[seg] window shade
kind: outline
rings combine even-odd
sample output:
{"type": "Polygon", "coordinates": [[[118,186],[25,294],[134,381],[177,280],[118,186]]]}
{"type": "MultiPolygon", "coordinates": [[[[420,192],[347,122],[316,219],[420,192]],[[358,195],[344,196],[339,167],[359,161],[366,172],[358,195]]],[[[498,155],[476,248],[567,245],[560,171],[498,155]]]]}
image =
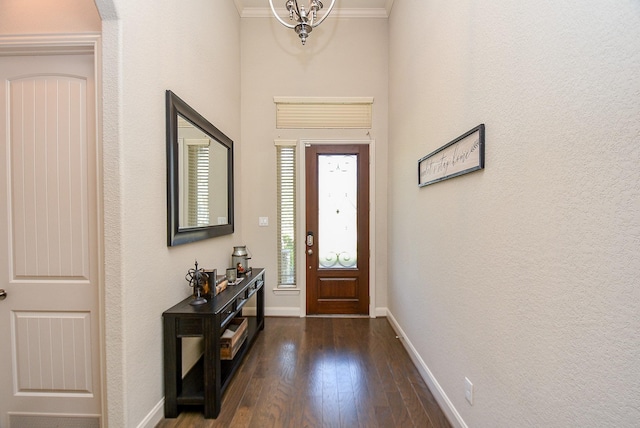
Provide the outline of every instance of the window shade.
{"type": "Polygon", "coordinates": [[[276,128],[281,129],[318,129],[322,128],[353,129],[370,129],[372,125],[372,98],[292,98],[284,98],[276,97],[276,128]]]}

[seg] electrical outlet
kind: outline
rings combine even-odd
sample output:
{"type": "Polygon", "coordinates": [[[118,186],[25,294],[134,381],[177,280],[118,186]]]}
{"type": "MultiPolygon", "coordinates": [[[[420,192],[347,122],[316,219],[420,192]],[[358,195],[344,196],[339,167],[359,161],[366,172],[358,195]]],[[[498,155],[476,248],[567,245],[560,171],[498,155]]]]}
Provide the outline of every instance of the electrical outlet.
{"type": "Polygon", "coordinates": [[[269,217],[259,217],[259,226],[262,227],[268,226],[269,223],[268,218],[269,217]]]}
{"type": "Polygon", "coordinates": [[[469,404],[473,405],[473,385],[471,381],[466,377],[465,378],[465,397],[469,404]]]}

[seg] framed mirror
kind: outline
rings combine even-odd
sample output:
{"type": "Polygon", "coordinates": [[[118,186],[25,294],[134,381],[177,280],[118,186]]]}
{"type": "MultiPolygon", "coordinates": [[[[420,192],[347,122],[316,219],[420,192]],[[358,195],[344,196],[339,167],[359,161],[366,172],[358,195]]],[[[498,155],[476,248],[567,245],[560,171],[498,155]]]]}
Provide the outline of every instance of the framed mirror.
{"type": "Polygon", "coordinates": [[[171,91],[166,90],[167,184],[168,247],[234,233],[233,172],[233,141],[171,91]]]}

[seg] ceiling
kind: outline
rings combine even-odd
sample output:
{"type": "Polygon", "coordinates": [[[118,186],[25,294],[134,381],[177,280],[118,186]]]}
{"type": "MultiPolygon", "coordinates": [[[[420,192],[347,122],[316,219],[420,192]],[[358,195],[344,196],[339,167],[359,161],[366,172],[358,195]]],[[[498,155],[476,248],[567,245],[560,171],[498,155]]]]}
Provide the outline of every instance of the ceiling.
{"type": "MultiPolygon", "coordinates": [[[[391,10],[394,0],[336,0],[336,4],[331,14],[344,17],[379,18],[387,18],[391,10]]],[[[241,17],[267,17],[271,15],[269,0],[234,0],[241,17]]],[[[287,0],[273,0],[276,9],[281,9],[284,13],[284,6],[287,0]]],[[[325,8],[329,7],[331,0],[322,0],[325,8]]],[[[301,0],[300,5],[307,5],[309,0],[301,0]]]]}

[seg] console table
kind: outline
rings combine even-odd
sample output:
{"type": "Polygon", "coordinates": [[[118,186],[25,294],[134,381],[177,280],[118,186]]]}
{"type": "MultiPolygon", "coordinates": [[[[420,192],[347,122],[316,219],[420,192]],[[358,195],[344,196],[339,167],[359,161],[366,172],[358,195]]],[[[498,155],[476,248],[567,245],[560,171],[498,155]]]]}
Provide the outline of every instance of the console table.
{"type": "Polygon", "coordinates": [[[264,330],[264,277],[265,273],[263,268],[253,268],[251,273],[246,275],[238,285],[229,286],[212,300],[200,306],[189,305],[193,298],[189,297],[163,313],[164,349],[165,418],[174,418],[178,416],[180,405],[204,405],[204,418],[215,418],[219,415],[222,395],[260,330],[264,330]],[[248,300],[256,294],[256,315],[248,317],[248,333],[247,338],[232,360],[220,360],[220,337],[233,318],[242,315],[242,310],[248,300]],[[182,379],[182,337],[204,337],[204,353],[191,370],[182,379]]]}

